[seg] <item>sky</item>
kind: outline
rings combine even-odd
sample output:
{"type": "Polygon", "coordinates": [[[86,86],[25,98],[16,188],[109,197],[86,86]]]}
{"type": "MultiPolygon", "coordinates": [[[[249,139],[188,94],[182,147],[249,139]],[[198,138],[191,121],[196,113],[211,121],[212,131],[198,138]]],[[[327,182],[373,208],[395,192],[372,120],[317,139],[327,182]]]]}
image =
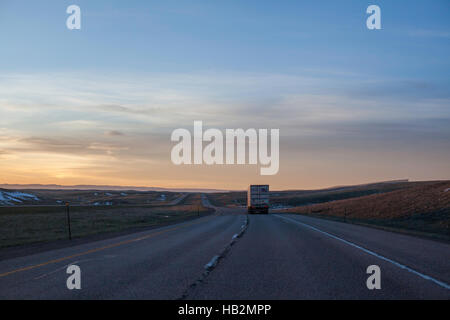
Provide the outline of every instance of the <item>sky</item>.
{"type": "Polygon", "coordinates": [[[235,189],[244,189],[250,183],[269,183],[272,189],[306,189],[398,179],[425,180],[450,179],[450,4],[449,0],[415,1],[263,1],[111,1],[44,1],[0,0],[0,183],[21,184],[82,184],[235,189]],[[202,120],[204,128],[276,128],[280,130],[280,168],[277,175],[261,176],[256,165],[174,165],[170,159],[172,131],[178,128],[193,130],[194,120],[202,120]],[[66,8],[74,3],[81,8],[81,30],[68,30],[66,8]],[[381,30],[368,30],[366,8],[373,3],[381,8],[381,30]]]}

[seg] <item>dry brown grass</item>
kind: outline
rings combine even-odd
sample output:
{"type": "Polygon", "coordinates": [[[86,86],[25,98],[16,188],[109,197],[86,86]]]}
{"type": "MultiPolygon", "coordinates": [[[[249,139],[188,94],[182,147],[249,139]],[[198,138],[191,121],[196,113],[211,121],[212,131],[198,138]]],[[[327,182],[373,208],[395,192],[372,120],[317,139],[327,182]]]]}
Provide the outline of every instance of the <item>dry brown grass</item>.
{"type": "Polygon", "coordinates": [[[336,217],[355,221],[364,222],[416,230],[426,232],[442,234],[449,237],[450,223],[450,181],[443,182],[431,182],[420,184],[416,184],[404,189],[361,197],[305,206],[296,207],[283,211],[309,215],[329,217],[336,217]]]}

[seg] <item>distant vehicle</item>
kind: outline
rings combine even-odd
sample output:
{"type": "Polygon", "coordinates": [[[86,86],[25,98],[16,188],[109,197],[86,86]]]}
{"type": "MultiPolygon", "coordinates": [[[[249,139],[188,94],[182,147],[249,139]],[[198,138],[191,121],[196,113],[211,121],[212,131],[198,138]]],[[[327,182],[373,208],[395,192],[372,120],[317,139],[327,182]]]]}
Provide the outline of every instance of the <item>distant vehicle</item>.
{"type": "Polygon", "coordinates": [[[250,185],[248,189],[247,200],[248,214],[259,213],[268,214],[269,210],[269,185],[250,185]]]}

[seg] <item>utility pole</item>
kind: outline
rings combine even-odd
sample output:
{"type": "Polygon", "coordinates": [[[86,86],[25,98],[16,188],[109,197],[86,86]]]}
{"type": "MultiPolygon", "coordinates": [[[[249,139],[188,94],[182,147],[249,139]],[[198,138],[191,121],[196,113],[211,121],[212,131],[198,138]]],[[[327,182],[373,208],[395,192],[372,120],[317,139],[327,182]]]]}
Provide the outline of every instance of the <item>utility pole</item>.
{"type": "Polygon", "coordinates": [[[70,203],[66,202],[67,219],[67,220],[69,236],[69,240],[72,240],[71,229],[70,212],[69,208],[69,204],[70,203]]]}

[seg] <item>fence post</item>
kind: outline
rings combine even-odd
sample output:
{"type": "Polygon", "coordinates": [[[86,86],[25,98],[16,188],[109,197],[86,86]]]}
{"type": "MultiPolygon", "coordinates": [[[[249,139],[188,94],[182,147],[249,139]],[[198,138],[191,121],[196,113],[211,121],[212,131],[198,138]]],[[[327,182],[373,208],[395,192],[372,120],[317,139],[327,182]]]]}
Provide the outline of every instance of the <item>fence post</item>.
{"type": "Polygon", "coordinates": [[[69,236],[69,240],[72,240],[71,229],[70,212],[69,208],[69,204],[70,203],[66,202],[67,221],[69,236]]]}

